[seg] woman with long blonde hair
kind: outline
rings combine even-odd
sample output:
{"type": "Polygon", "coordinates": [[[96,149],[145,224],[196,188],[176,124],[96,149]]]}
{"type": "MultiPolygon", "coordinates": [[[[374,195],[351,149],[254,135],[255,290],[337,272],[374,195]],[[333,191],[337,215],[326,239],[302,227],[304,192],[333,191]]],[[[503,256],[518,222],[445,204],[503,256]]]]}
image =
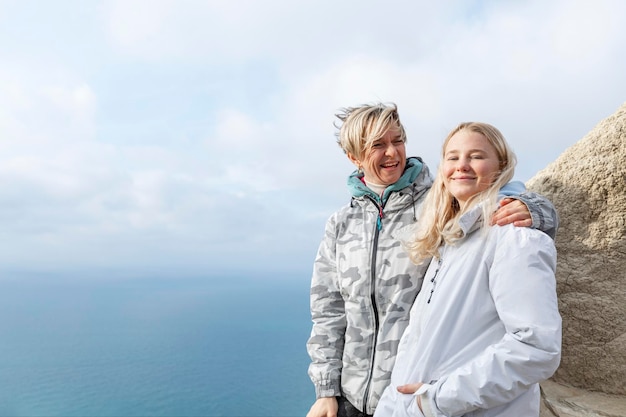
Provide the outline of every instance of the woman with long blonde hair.
{"type": "Polygon", "coordinates": [[[516,158],[498,129],[488,124],[472,122],[461,124],[451,131],[444,143],[441,161],[435,181],[423,205],[419,228],[407,246],[412,260],[418,264],[432,257],[419,294],[411,310],[409,324],[401,339],[389,386],[384,390],[374,417],[427,416],[539,416],[539,382],[550,377],[559,366],[561,347],[561,320],[558,310],[555,279],[556,251],[553,240],[537,230],[507,226],[491,227],[488,220],[497,206],[498,190],[513,177],[516,158]]]}
{"type": "Polygon", "coordinates": [[[437,257],[440,246],[445,243],[452,243],[463,236],[458,219],[477,202],[481,200],[483,211],[483,218],[490,218],[492,213],[498,208],[499,193],[502,187],[513,179],[516,162],[516,157],[499,130],[493,126],[485,123],[467,122],[460,124],[448,134],[442,148],[442,166],[449,160],[455,160],[455,155],[445,155],[445,151],[450,141],[458,132],[475,133],[483,136],[495,150],[498,158],[498,170],[494,171],[494,177],[487,188],[471,196],[467,204],[461,207],[458,201],[447,189],[443,170],[439,169],[434,183],[422,206],[422,214],[419,232],[414,241],[406,244],[412,260],[417,264],[426,259],[437,257]]]}

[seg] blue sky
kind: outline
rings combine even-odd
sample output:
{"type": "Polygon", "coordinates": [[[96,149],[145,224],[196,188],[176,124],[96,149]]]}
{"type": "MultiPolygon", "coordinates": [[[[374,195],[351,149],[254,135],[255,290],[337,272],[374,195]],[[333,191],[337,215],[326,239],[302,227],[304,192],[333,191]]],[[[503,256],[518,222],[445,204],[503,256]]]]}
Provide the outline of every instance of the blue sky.
{"type": "Polygon", "coordinates": [[[228,272],[308,278],[326,217],[349,200],[344,179],[353,168],[334,142],[333,114],[341,107],[376,101],[396,101],[408,133],[407,154],[421,156],[435,170],[443,137],[460,121],[477,120],[492,123],[504,133],[518,155],[517,179],[527,181],[626,101],[626,29],[621,21],[626,14],[626,3],[619,1],[427,1],[148,0],[56,1],[0,0],[0,269],[2,276],[48,273],[94,275],[217,275],[228,272]]]}

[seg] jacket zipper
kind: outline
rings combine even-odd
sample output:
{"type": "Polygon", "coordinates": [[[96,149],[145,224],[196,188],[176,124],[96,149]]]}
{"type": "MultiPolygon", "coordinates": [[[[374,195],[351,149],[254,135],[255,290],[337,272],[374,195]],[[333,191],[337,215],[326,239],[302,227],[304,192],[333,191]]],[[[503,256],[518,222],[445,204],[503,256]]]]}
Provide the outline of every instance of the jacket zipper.
{"type": "Polygon", "coordinates": [[[375,326],[374,337],[370,359],[370,367],[363,399],[363,412],[367,414],[368,399],[371,386],[371,381],[376,348],[379,328],[380,327],[376,299],[376,271],[377,253],[379,233],[382,228],[383,209],[383,205],[376,202],[373,198],[369,197],[370,199],[378,208],[379,213],[377,219],[374,235],[372,250],[371,273],[371,288],[370,297],[373,309],[375,326]]]}
{"type": "Polygon", "coordinates": [[[437,283],[436,279],[441,268],[442,264],[442,260],[441,252],[439,258],[437,262],[437,266],[435,272],[430,280],[432,284],[429,296],[426,304],[430,304],[437,283]]]}

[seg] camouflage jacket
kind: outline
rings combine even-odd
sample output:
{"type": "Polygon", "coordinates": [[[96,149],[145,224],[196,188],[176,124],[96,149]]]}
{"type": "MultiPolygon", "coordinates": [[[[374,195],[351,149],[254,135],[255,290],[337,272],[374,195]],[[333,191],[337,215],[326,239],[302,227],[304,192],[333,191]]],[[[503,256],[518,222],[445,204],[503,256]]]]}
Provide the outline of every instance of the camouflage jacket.
{"type": "MultiPolygon", "coordinates": [[[[428,263],[417,266],[410,261],[398,238],[400,230],[418,221],[419,208],[432,184],[432,179],[428,167],[418,158],[409,158],[404,174],[396,183],[385,190],[382,200],[361,182],[355,171],[349,178],[348,183],[353,195],[351,203],[333,214],[329,219],[315,260],[311,286],[311,312],[313,328],[306,346],[311,359],[309,374],[315,386],[316,397],[344,396],[360,410],[372,415],[379,399],[390,380],[400,338],[408,323],[410,309],[419,291],[428,263]]],[[[533,226],[554,237],[558,224],[558,216],[551,202],[537,194],[527,192],[516,197],[526,204],[533,219],[533,226]]],[[[518,194],[524,191],[523,183],[519,186],[502,194],[518,194]]]]}
{"type": "Polygon", "coordinates": [[[353,174],[349,181],[353,195],[351,203],[331,216],[326,226],[325,235],[316,257],[311,290],[312,333],[307,345],[312,361],[308,372],[315,385],[317,398],[344,395],[355,407],[372,414],[380,396],[388,384],[400,338],[408,322],[409,312],[420,288],[426,266],[418,267],[411,262],[395,234],[405,226],[415,223],[417,210],[432,183],[428,168],[417,158],[410,158],[404,173],[400,180],[385,191],[382,201],[353,174]]]}

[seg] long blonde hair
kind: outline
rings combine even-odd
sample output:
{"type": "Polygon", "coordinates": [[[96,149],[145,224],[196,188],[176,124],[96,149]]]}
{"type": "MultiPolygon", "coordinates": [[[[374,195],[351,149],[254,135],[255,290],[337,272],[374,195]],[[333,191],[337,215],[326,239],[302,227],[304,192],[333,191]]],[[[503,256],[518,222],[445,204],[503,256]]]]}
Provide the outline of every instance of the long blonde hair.
{"type": "Polygon", "coordinates": [[[483,218],[483,227],[489,226],[488,220],[496,209],[499,190],[513,178],[516,161],[516,157],[500,131],[492,125],[478,122],[465,122],[460,124],[449,133],[443,145],[439,167],[434,183],[427,195],[421,210],[422,215],[418,221],[419,223],[414,239],[404,244],[412,261],[419,264],[430,257],[440,257],[439,248],[444,244],[453,244],[463,237],[463,232],[458,221],[463,214],[478,203],[482,202],[483,218]],[[443,168],[443,163],[445,150],[451,138],[461,130],[478,133],[484,136],[494,148],[500,163],[500,170],[490,187],[486,190],[476,194],[469,199],[462,209],[456,199],[445,187],[443,168]]]}

